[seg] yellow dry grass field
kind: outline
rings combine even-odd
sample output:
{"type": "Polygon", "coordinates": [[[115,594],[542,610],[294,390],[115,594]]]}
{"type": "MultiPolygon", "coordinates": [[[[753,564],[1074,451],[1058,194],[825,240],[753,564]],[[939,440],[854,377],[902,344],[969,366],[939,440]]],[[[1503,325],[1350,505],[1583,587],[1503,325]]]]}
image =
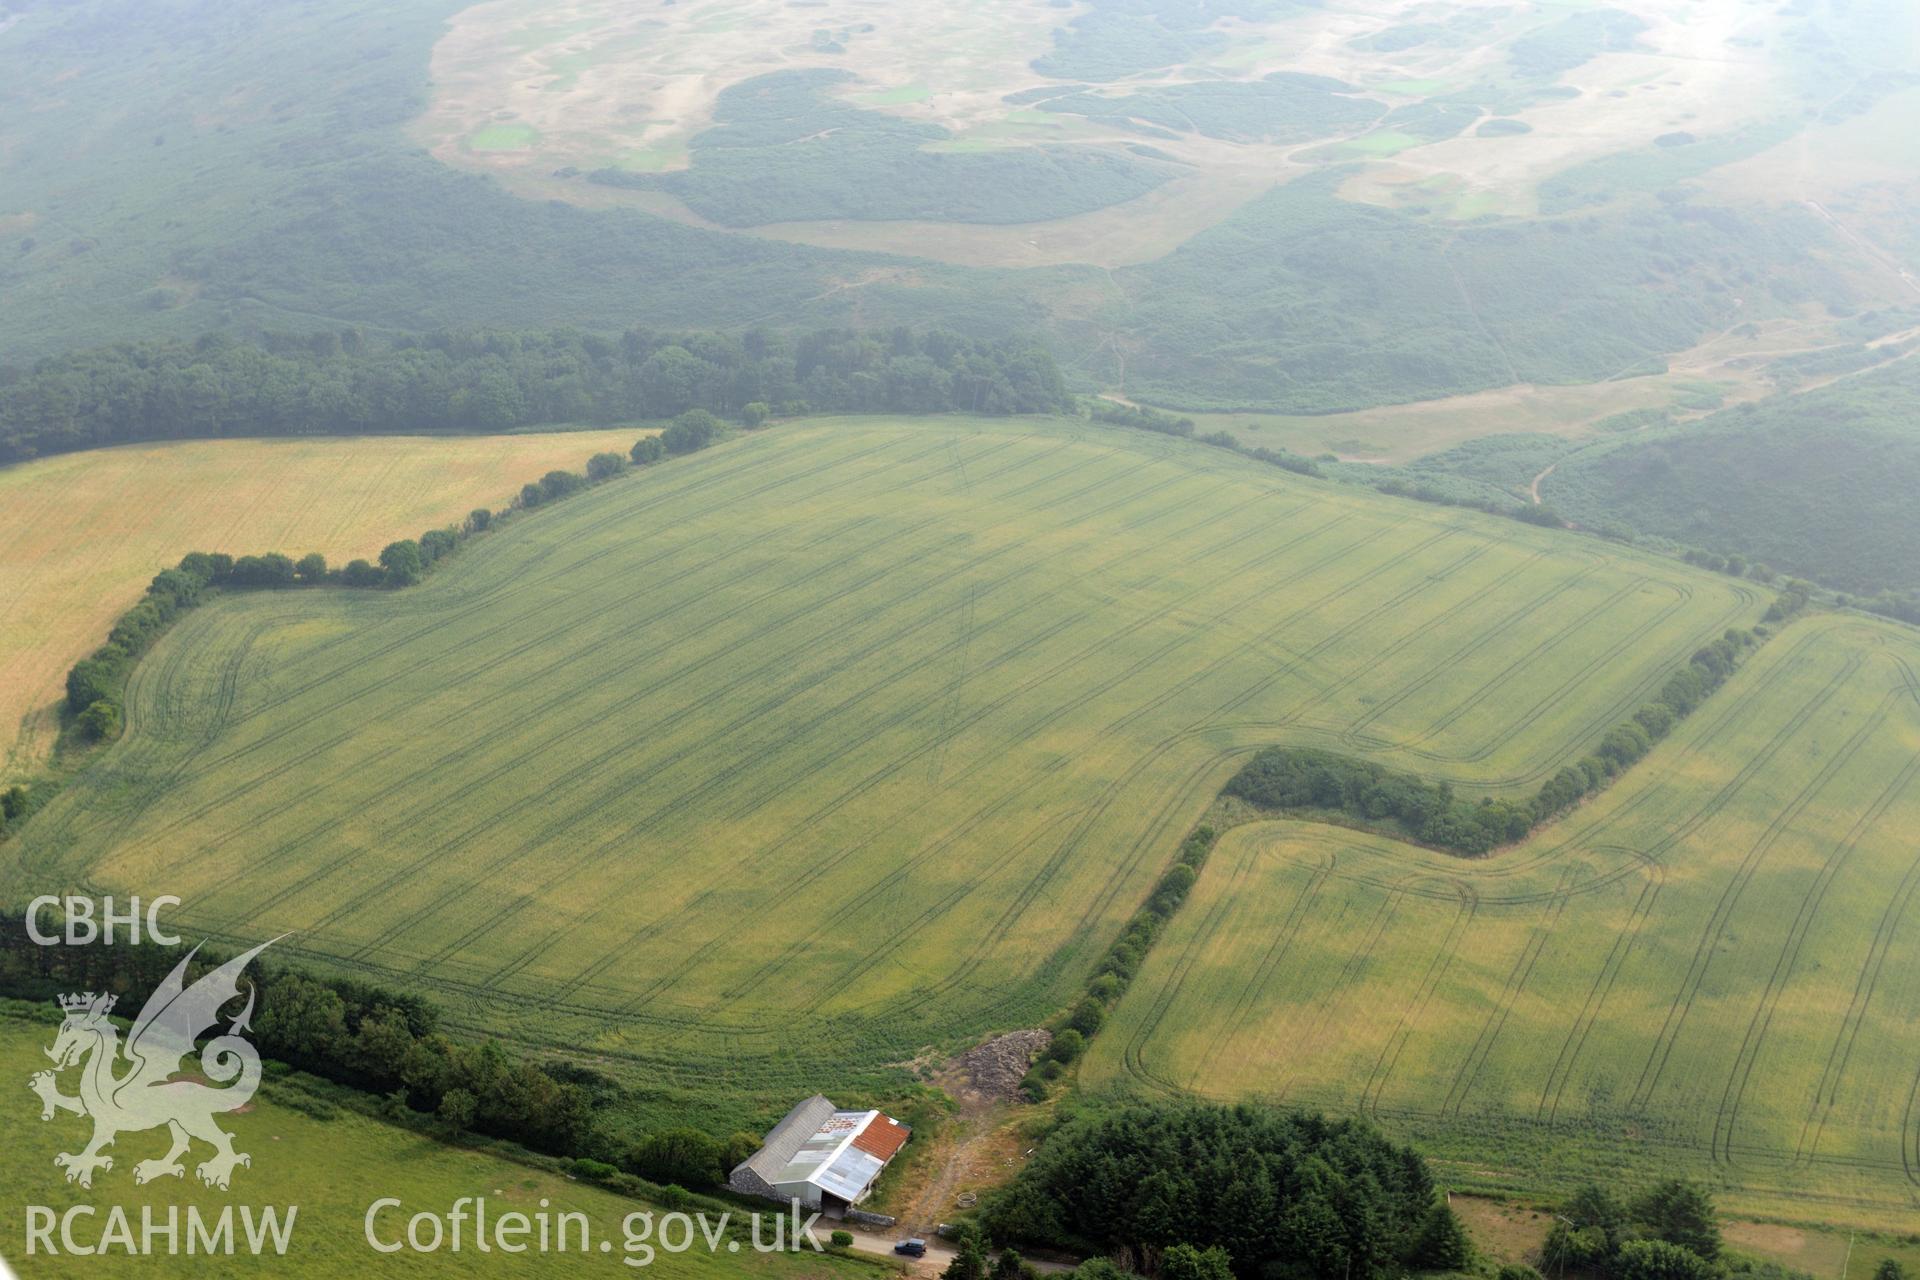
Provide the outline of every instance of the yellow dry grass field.
{"type": "Polygon", "coordinates": [[[501,506],[520,485],[558,466],[578,471],[595,450],[628,448],[638,431],[625,429],[468,437],[391,437],[170,442],[64,455],[0,471],[0,758],[0,773],[16,774],[40,761],[53,742],[56,706],[67,667],[101,641],[115,617],[137,599],[151,575],[193,549],[239,553],[320,551],[333,562],[375,554],[386,542],[459,519],[477,505],[501,506]]]}

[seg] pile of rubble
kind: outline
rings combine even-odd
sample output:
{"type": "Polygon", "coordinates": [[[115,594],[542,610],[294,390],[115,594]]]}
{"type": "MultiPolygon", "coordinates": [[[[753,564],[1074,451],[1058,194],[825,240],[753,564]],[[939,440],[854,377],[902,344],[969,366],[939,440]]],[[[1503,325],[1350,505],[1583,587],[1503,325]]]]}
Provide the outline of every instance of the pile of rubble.
{"type": "Polygon", "coordinates": [[[996,1100],[1018,1100],[1020,1083],[1034,1062],[1051,1042],[1051,1033],[1043,1028],[1010,1032],[986,1041],[961,1055],[956,1063],[969,1087],[984,1098],[996,1100]]]}

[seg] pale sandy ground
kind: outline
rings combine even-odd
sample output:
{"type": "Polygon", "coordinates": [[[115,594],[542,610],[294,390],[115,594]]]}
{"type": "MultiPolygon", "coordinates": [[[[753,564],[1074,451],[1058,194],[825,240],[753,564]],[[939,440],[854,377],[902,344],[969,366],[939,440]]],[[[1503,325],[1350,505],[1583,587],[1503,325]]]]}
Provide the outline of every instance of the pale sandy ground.
{"type": "MultiPolygon", "coordinates": [[[[968,146],[1138,142],[1140,138],[1083,120],[1006,106],[1003,95],[1049,83],[1028,65],[1048,49],[1052,30],[1082,11],[1029,0],[951,6],[924,0],[827,0],[801,7],[774,0],[687,0],[669,7],[636,8],[613,0],[490,0],[458,14],[432,56],[435,94],[414,135],[448,164],[491,173],[525,196],[634,207],[704,226],[673,198],[553,178],[560,167],[660,170],[685,166],[687,140],[711,123],[715,98],[727,86],[774,70],[840,68],[858,77],[845,94],[861,105],[947,126],[968,146]],[[845,53],[822,52],[812,41],[816,30],[844,38],[845,53]]],[[[1761,0],[1618,0],[1649,24],[1638,50],[1599,56],[1563,78],[1580,96],[1531,108],[1519,115],[1534,131],[1514,137],[1463,137],[1414,147],[1368,165],[1342,189],[1349,198],[1388,204],[1441,192],[1463,214],[1530,212],[1539,181],[1569,166],[1685,129],[1706,135],[1766,117],[1782,103],[1765,43],[1777,18],[1761,0]]],[[[1128,265],[1160,257],[1270,188],[1318,165],[1353,158],[1334,149],[1237,144],[1191,136],[1153,142],[1192,169],[1159,189],[1126,204],[1043,224],[991,226],[928,222],[777,223],[745,233],[826,247],[897,252],[975,266],[1128,265]]],[[[1567,11],[1463,0],[1440,9],[1417,0],[1352,0],[1269,24],[1219,23],[1233,44],[1210,62],[1141,78],[1148,82],[1257,77],[1284,70],[1332,76],[1362,87],[1390,107],[1503,73],[1506,45],[1567,11]],[[1487,42],[1477,48],[1432,44],[1382,54],[1352,42],[1401,23],[1454,13],[1485,14],[1487,42]]]]}

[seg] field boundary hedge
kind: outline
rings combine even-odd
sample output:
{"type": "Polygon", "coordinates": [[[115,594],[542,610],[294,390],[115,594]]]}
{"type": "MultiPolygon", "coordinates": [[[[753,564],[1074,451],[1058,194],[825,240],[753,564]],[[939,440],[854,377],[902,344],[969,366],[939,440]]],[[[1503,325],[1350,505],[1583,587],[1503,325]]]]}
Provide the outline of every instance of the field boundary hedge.
{"type": "Polygon", "coordinates": [[[1089,1040],[1096,1035],[1137,974],[1154,942],[1190,893],[1218,838],[1214,828],[1203,824],[1190,833],[1179,846],[1172,866],[1164,873],[1145,903],[1132,916],[1089,981],[1085,996],[1052,1030],[1052,1040],[1045,1054],[1021,1082],[1021,1093],[1033,1102],[1047,1097],[1050,1083],[1063,1076],[1068,1065],[1082,1055],[1089,1040]]]}
{"type": "MultiPolygon", "coordinates": [[[[228,591],[294,589],[328,586],[399,589],[417,582],[469,540],[497,528],[519,512],[545,506],[671,456],[703,450],[721,436],[725,425],[703,409],[684,412],[660,433],[636,440],[627,458],[607,451],[589,457],[584,474],[555,469],[522,487],[505,509],[475,508],[461,524],[428,530],[416,538],[388,543],[375,563],[356,558],[340,569],[330,568],[318,552],[296,560],[277,552],[235,557],[225,553],[193,552],[154,577],[142,599],[118,618],[105,643],[70,668],[65,682],[65,727],[87,742],[105,742],[118,736],[124,726],[124,689],[134,664],[184,613],[228,591]]],[[[12,792],[0,799],[0,836],[14,823],[12,792]]],[[[33,795],[20,801],[23,813],[33,795]]]]}
{"type": "MultiPolygon", "coordinates": [[[[1528,803],[1484,799],[1477,805],[1454,796],[1451,786],[1322,749],[1276,746],[1263,749],[1223,787],[1220,795],[1243,799],[1260,811],[1327,821],[1325,814],[1338,813],[1357,826],[1457,856],[1480,856],[1521,839],[1624,774],[1721,685],[1771,634],[1764,626],[1753,630],[1732,629],[1701,649],[1663,684],[1655,699],[1608,732],[1594,752],[1550,778],[1528,803]]],[[[1183,839],[1172,864],[1108,950],[1079,1002],[1053,1025],[1050,1047],[1020,1084],[1029,1101],[1042,1101],[1105,1023],[1173,915],[1186,900],[1218,840],[1216,827],[1203,823],[1183,839]]],[[[1805,596],[1789,594],[1768,610],[1768,620],[1783,620],[1805,607],[1805,596]]]]}
{"type": "Polygon", "coordinates": [[[1196,426],[1191,418],[1177,416],[1149,407],[1095,398],[1085,401],[1085,412],[1094,421],[1186,439],[1241,455],[1297,474],[1324,479],[1324,474],[1314,461],[1290,451],[1246,445],[1225,429],[1196,436],[1196,426]]]}
{"type": "MultiPolygon", "coordinates": [[[[1276,746],[1260,751],[1221,792],[1242,799],[1264,811],[1312,816],[1316,811],[1336,813],[1358,826],[1450,854],[1477,857],[1527,837],[1540,826],[1612,784],[1715,692],[1768,636],[1764,628],[1759,631],[1733,629],[1696,652],[1688,663],[1665,681],[1656,697],[1608,731],[1592,753],[1558,771],[1526,803],[1485,797],[1477,804],[1456,796],[1448,782],[1435,783],[1367,761],[1319,749],[1276,746]]],[[[1798,611],[1783,598],[1767,614],[1774,619],[1798,611]]]]}

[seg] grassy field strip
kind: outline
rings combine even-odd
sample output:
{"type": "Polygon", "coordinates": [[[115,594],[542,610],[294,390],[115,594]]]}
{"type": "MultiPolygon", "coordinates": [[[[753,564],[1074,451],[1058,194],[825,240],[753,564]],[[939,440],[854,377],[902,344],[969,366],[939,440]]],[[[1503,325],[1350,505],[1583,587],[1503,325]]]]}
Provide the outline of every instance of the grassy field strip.
{"type": "MultiPolygon", "coordinates": [[[[732,652],[731,648],[723,648],[715,650],[707,659],[702,660],[703,664],[712,660],[726,657],[732,652]]],[[[611,708],[612,711],[624,711],[637,699],[631,698],[624,703],[611,708]]],[[[523,753],[523,758],[535,754],[542,744],[537,743],[532,745],[527,751],[523,753]]],[[[733,683],[737,685],[747,682],[743,679],[736,679],[733,683]]],[[[647,689],[641,691],[643,694],[652,691],[656,686],[652,686],[647,689]]],[[[683,667],[680,671],[675,673],[677,675],[684,673],[687,669],[683,667]]],[[[856,585],[865,586],[866,581],[856,585]]],[[[589,811],[592,806],[585,806],[589,811]]],[[[827,601],[827,603],[833,603],[832,599],[827,601]]],[[[405,781],[411,781],[410,779],[405,781]]]]}
{"type": "Polygon", "coordinates": [[[1826,617],[1795,624],[1630,776],[1557,827],[1488,861],[1466,863],[1345,829],[1278,821],[1234,829],[1096,1049],[1085,1071],[1094,1087],[1264,1097],[1366,1112],[1471,1163],[1470,1184],[1545,1186],[1611,1169],[1635,1176],[1678,1164],[1716,1180],[1731,1202],[1771,1213],[1826,1213],[1867,1225],[1893,1225],[1914,1208],[1914,1070],[1902,1031],[1920,1011],[1920,935],[1901,927],[1920,880],[1910,841],[1920,810],[1920,704],[1910,667],[1920,644],[1897,628],[1826,617]]]}
{"type": "Polygon", "coordinates": [[[907,1059],[926,1045],[1043,1017],[1064,998],[1240,757],[1278,735],[1338,736],[1366,718],[1384,759],[1421,733],[1458,787],[1495,792],[1583,753],[1625,702],[1760,604],[1733,584],[1604,544],[1312,481],[1173,439],[1051,422],[823,420],[757,433],[522,519],[407,592],[237,597],[191,615],[140,665],[130,692],[131,731],[26,830],[7,884],[168,885],[193,932],[224,938],[277,935],[308,961],[434,993],[457,1025],[581,1048],[650,1079],[675,1109],[768,1104],[803,1080],[907,1059]],[[1587,619],[1546,661],[1534,656],[1542,617],[1587,619]],[[1466,704],[1516,707],[1504,716],[1446,713],[1466,704]]]}
{"type": "MultiPolygon", "coordinates": [[[[826,677],[858,667],[869,657],[900,644],[910,635],[918,632],[938,621],[936,615],[915,620],[906,630],[884,634],[824,672],[815,672],[789,684],[771,700],[750,707],[716,732],[723,734],[738,730],[772,713],[826,677]]],[[[674,720],[744,686],[755,686],[776,669],[785,669],[793,676],[790,659],[776,655],[763,665],[735,677],[728,683],[705,695],[693,706],[673,713],[674,720]]],[[[978,557],[939,578],[915,587],[911,592],[884,602],[876,602],[874,609],[890,613],[901,604],[934,586],[975,571],[989,560],[999,558],[1007,549],[1003,548],[978,557]]],[[[978,597],[1031,572],[1035,566],[1027,565],[1012,570],[987,588],[974,590],[969,596],[969,603],[976,602],[978,597]]],[[[813,601],[780,621],[784,623],[804,616],[817,603],[838,603],[833,597],[822,601],[813,601]]],[[[733,655],[733,648],[720,648],[701,660],[701,664],[723,660],[733,655]]],[[[962,637],[932,651],[927,660],[941,656],[971,637],[962,637]]],[[[400,929],[418,920],[421,912],[403,921],[371,945],[379,945],[400,929]]],[[[502,917],[482,912],[483,921],[474,934],[500,921],[502,917]]],[[[524,845],[508,854],[500,866],[528,851],[524,845]]],[[[596,850],[589,850],[578,862],[589,864],[594,862],[596,850]]],[[[673,674],[676,679],[693,668],[681,668],[673,674]]],[[[525,957],[511,965],[511,969],[524,967],[525,957]]],[[[875,612],[862,616],[867,621],[881,614],[875,612]]],[[[870,578],[856,585],[864,587],[874,580],[870,578]]],[[[604,757],[588,763],[597,766],[604,757]]],[[[646,767],[648,771],[665,761],[646,767]]],[[[517,907],[507,907],[509,915],[517,907]]]]}
{"type": "MultiPolygon", "coordinates": [[[[396,640],[386,640],[377,644],[369,657],[385,656],[409,642],[422,640],[450,622],[480,615],[492,600],[485,598],[463,602],[463,607],[450,616],[428,616],[426,625],[396,640]]],[[[570,622],[520,640],[517,645],[478,668],[470,668],[459,673],[458,679],[471,680],[511,658],[522,656],[563,639],[570,622]]],[[[367,669],[368,663],[349,663],[339,666],[299,688],[269,699],[260,707],[244,713],[235,723],[240,723],[276,709],[292,697],[327,683],[328,679],[356,675],[367,669]]],[[[654,593],[660,583],[649,582],[598,606],[592,617],[601,617],[626,604],[654,593]]],[[[443,663],[447,656],[471,645],[499,635],[503,628],[494,626],[458,645],[439,650],[437,656],[443,663]]],[[[247,778],[245,785],[249,788],[258,787],[275,776],[307,762],[307,757],[297,757],[281,764],[274,775],[258,775],[247,778]]],[[[741,540],[730,551],[681,572],[678,576],[685,577],[750,547],[749,540],[741,540]]],[[[403,664],[397,673],[390,673],[373,689],[360,689],[346,696],[350,699],[363,696],[391,684],[408,673],[403,664]]],[[[308,721],[289,721],[276,715],[272,725],[274,736],[279,737],[304,726],[308,721]]],[[[158,670],[162,678],[182,677],[186,670],[176,658],[158,670]]],[[[250,743],[216,759],[213,763],[223,765],[234,763],[253,747],[250,743]]],[[[326,652],[346,631],[335,631],[333,639],[316,647],[315,654],[326,652]]],[[[670,548],[649,557],[643,567],[672,556],[674,550],[670,548]]],[[[204,809],[186,814],[179,825],[197,821],[206,814],[204,809]]],[[[616,570],[607,575],[607,582],[621,581],[630,576],[616,570]]],[[[320,750],[336,745],[347,733],[321,744],[320,750]]],[[[155,667],[145,663],[136,676],[136,681],[155,667]]],[[[335,711],[344,703],[337,701],[322,710],[335,711]]],[[[193,646],[183,646],[173,652],[182,653],[193,646]]],[[[542,610],[545,617],[552,617],[553,610],[542,610]]],[[[563,658],[554,665],[564,665],[570,658],[563,658]]],[[[141,699],[137,696],[131,699],[137,706],[141,699]]],[[[483,550],[487,544],[483,541],[478,550],[483,550]]]]}
{"type": "MultiPolygon", "coordinates": [[[[485,1196],[490,1217],[510,1212],[586,1213],[594,1233],[588,1253],[609,1275],[619,1271],[626,1215],[660,1208],[620,1197],[567,1176],[441,1142],[308,1099],[297,1086],[269,1078],[253,1104],[221,1120],[253,1162],[238,1172],[232,1194],[204,1188],[191,1176],[134,1186],[130,1169],[136,1158],[164,1152],[165,1133],[126,1134],[115,1148],[124,1154],[91,1193],[65,1185],[51,1159],[56,1152],[73,1150],[85,1131],[72,1116],[44,1125],[29,1094],[6,1104],[8,1158],[0,1164],[0,1222],[10,1264],[24,1277],[85,1277],[116,1266],[158,1274],[187,1265],[174,1259],[131,1264],[116,1250],[110,1263],[98,1257],[23,1257],[24,1204],[46,1205],[58,1213],[106,1197],[127,1211],[137,1238],[145,1205],[163,1225],[171,1208],[181,1212],[179,1248],[184,1251],[189,1205],[210,1224],[232,1203],[298,1207],[290,1249],[284,1259],[198,1254],[191,1261],[192,1274],[221,1280],[272,1271],[291,1276],[337,1276],[364,1272],[377,1259],[381,1273],[412,1276],[542,1277],[578,1274],[595,1266],[574,1247],[570,1252],[477,1252],[469,1220],[462,1250],[377,1256],[366,1243],[363,1220],[372,1201],[398,1196],[405,1208],[379,1218],[383,1240],[402,1236],[408,1215],[425,1210],[444,1216],[460,1197],[485,1196]],[[615,1245],[611,1259],[597,1250],[602,1237],[615,1245]]],[[[710,1253],[704,1246],[685,1253],[657,1252],[646,1273],[686,1280],[824,1280],[875,1275],[872,1267],[827,1256],[765,1256],[748,1249],[710,1253]]],[[[0,1017],[0,1067],[21,1080],[46,1064],[40,1050],[52,1042],[57,1025],[0,1017]]],[[[82,1244],[105,1228],[105,1203],[94,1218],[76,1218],[76,1234],[82,1244]]]]}
{"type": "Polygon", "coordinates": [[[52,708],[67,666],[102,640],[112,620],[138,597],[151,575],[189,550],[322,552],[337,561],[376,553],[386,541],[460,519],[475,505],[499,506],[525,481],[556,467],[579,468],[591,453],[609,448],[624,451],[639,432],[625,430],[470,437],[406,437],[199,441],[125,447],[54,457],[0,470],[0,652],[6,659],[0,686],[0,756],[14,772],[30,768],[52,743],[52,708]]]}

